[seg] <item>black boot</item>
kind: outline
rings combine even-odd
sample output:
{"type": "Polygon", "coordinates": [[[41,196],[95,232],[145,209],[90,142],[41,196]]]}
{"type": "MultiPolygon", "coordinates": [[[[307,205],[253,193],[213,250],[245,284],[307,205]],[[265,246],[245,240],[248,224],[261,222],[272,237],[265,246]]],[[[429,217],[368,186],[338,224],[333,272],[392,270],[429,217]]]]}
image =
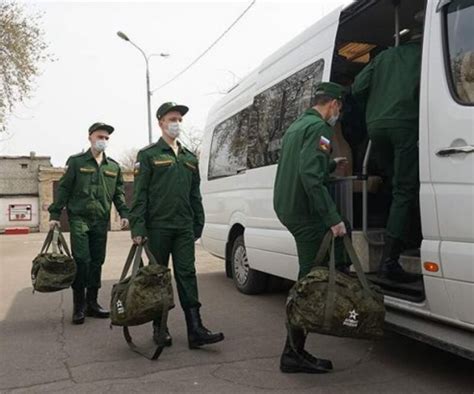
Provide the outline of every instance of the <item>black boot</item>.
{"type": "MultiPolygon", "coordinates": [[[[153,341],[158,345],[160,345],[160,340],[159,336],[160,330],[160,320],[156,320],[154,321],[153,322],[153,341]]],[[[166,326],[165,333],[165,338],[164,345],[168,347],[172,346],[172,338],[167,327],[166,326]]]]}
{"type": "Polygon", "coordinates": [[[332,363],[330,360],[320,359],[313,356],[304,350],[306,335],[303,330],[292,328],[288,334],[283,352],[280,361],[280,371],[286,373],[297,373],[301,372],[306,373],[326,373],[333,369],[332,363]]]}
{"type": "Polygon", "coordinates": [[[190,349],[196,349],[204,345],[213,344],[222,341],[224,337],[223,333],[213,333],[203,326],[198,306],[184,310],[185,314],[188,336],[188,344],[190,349]]]}
{"type": "Polygon", "coordinates": [[[85,291],[83,287],[78,289],[73,289],[73,309],[72,324],[83,324],[85,320],[85,291]]]}
{"type": "Polygon", "coordinates": [[[387,236],[385,242],[384,250],[378,273],[378,277],[382,279],[387,279],[401,283],[408,283],[417,281],[420,277],[420,275],[411,273],[405,271],[398,261],[403,248],[403,244],[400,240],[387,236]]]}
{"type": "Polygon", "coordinates": [[[99,305],[97,301],[98,295],[98,288],[88,288],[87,291],[86,303],[87,301],[86,312],[87,316],[99,318],[108,318],[110,315],[109,311],[103,308],[99,305]]]}

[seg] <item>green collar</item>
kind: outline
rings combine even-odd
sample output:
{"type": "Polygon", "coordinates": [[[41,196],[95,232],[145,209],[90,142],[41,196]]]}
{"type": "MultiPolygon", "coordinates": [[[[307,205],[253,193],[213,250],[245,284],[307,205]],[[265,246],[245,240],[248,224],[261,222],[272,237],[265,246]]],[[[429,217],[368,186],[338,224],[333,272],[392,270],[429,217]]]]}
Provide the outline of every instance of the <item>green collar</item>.
{"type": "Polygon", "coordinates": [[[310,108],[305,111],[305,114],[312,115],[316,116],[321,119],[324,120],[322,117],[322,116],[318,111],[313,108],[310,108]]]}
{"type": "MultiPolygon", "coordinates": [[[[173,149],[168,144],[161,136],[160,138],[156,144],[159,149],[173,152],[173,149]]],[[[178,148],[178,153],[180,153],[184,152],[184,151],[180,142],[179,141],[177,142],[178,148]]]]}
{"type": "MultiPolygon", "coordinates": [[[[90,148],[86,151],[85,155],[87,160],[94,160],[92,161],[97,162],[93,155],[92,156],[91,148],[90,148]]],[[[108,164],[108,160],[106,155],[104,151],[103,156],[103,163],[108,164]]]]}

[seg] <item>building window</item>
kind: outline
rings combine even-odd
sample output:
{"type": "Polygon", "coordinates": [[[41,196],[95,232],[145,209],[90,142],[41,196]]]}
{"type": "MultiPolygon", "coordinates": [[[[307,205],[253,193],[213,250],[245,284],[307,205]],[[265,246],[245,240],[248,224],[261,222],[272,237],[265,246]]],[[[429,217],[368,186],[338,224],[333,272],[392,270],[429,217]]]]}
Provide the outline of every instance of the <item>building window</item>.
{"type": "Polygon", "coordinates": [[[247,152],[247,140],[249,121],[249,110],[245,109],[216,126],[214,130],[211,146],[208,173],[209,180],[235,175],[246,170],[247,152]]]}
{"type": "Polygon", "coordinates": [[[321,82],[324,68],[324,60],[320,59],[316,62],[293,74],[255,97],[250,117],[250,131],[248,141],[248,150],[247,165],[249,169],[275,164],[278,160],[283,136],[288,127],[307,109],[311,106],[316,86],[321,82]]]}
{"type": "Polygon", "coordinates": [[[28,168],[28,164],[26,164],[22,163],[21,166],[22,169],[27,169],[28,168]]]}
{"type": "Polygon", "coordinates": [[[453,0],[445,7],[445,35],[446,49],[448,76],[452,93],[456,100],[462,104],[469,105],[474,104],[474,38],[474,2],[471,0],[453,0]]]}

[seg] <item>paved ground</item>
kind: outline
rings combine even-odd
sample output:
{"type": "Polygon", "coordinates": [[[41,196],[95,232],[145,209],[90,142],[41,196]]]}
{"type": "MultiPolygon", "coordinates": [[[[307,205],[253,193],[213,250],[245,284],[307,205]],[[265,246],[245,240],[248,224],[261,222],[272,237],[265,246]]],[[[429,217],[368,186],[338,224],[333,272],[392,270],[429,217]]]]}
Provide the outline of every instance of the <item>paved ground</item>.
{"type": "MultiPolygon", "coordinates": [[[[169,326],[174,337],[174,347],[165,350],[158,362],[151,362],[131,352],[125,343],[120,329],[110,330],[108,321],[90,319],[82,326],[71,326],[71,291],[49,294],[32,294],[29,276],[31,260],[40,248],[44,235],[35,234],[26,236],[0,236],[0,392],[118,393],[143,392],[171,393],[182,392],[230,393],[471,393],[474,389],[473,364],[461,358],[393,334],[378,342],[361,341],[312,335],[309,339],[308,348],[315,353],[334,361],[335,372],[324,375],[287,375],[279,373],[278,364],[284,334],[283,313],[285,294],[268,294],[261,296],[245,296],[236,291],[231,280],[225,277],[221,261],[198,249],[199,282],[205,322],[210,328],[222,330],[226,336],[225,342],[202,350],[187,350],[183,315],[177,307],[171,314],[169,326]]],[[[104,304],[108,303],[111,286],[118,277],[129,246],[128,233],[111,233],[108,256],[104,271],[104,286],[101,298],[104,304]]],[[[138,342],[151,347],[150,326],[133,329],[133,333],[138,342]]]]}

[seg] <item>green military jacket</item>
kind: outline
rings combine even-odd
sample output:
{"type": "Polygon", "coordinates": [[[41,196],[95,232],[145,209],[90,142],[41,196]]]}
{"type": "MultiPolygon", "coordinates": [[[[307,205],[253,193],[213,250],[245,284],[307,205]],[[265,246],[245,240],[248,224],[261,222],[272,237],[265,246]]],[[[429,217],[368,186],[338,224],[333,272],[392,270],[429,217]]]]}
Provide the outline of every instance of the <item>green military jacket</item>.
{"type": "Polygon", "coordinates": [[[390,48],[377,55],[371,63],[364,68],[356,78],[352,86],[352,94],[361,106],[366,109],[366,121],[368,129],[402,127],[417,127],[419,116],[419,96],[421,65],[421,44],[414,42],[409,42],[398,47],[390,48]]]}
{"type": "Polygon", "coordinates": [[[319,112],[312,108],[305,111],[303,115],[290,125],[283,138],[282,145],[277,171],[274,190],[274,209],[282,224],[322,222],[328,228],[341,222],[341,218],[331,197],[326,186],[330,174],[336,167],[336,163],[330,159],[331,144],[334,133],[333,129],[323,120],[319,112]]]}
{"type": "Polygon", "coordinates": [[[132,236],[146,236],[146,228],[182,228],[193,227],[196,238],[200,237],[204,226],[204,212],[200,190],[200,178],[197,158],[193,153],[180,145],[177,156],[173,150],[161,137],[158,142],[143,149],[138,153],[135,174],[133,201],[130,213],[130,221],[132,236]]]}
{"type": "Polygon", "coordinates": [[[56,198],[54,202],[48,209],[50,213],[50,220],[59,220],[62,209],[66,206],[69,219],[84,219],[90,221],[108,221],[110,217],[111,204],[113,202],[122,218],[126,218],[128,214],[128,208],[125,202],[123,179],[119,164],[114,160],[104,155],[100,167],[89,149],[85,152],[71,156],[67,161],[66,171],[60,180],[56,198]]]}

